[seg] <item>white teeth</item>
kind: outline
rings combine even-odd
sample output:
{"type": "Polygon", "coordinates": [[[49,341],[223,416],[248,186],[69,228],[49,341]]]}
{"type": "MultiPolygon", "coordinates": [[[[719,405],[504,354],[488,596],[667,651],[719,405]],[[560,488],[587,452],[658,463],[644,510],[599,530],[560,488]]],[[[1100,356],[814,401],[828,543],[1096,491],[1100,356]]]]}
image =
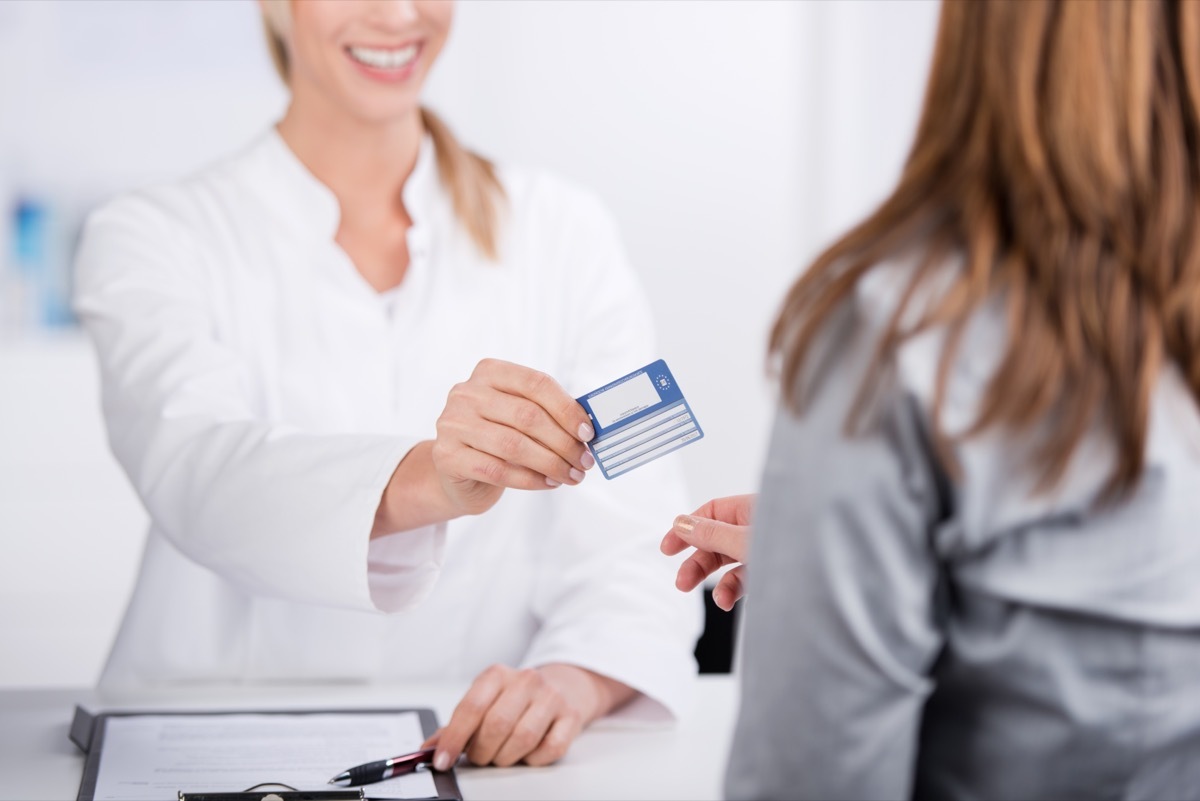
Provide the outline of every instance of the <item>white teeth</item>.
{"type": "Polygon", "coordinates": [[[354,59],[368,66],[380,69],[397,69],[407,66],[415,57],[418,51],[418,45],[414,44],[403,48],[390,50],[361,47],[350,47],[349,52],[354,59]]]}

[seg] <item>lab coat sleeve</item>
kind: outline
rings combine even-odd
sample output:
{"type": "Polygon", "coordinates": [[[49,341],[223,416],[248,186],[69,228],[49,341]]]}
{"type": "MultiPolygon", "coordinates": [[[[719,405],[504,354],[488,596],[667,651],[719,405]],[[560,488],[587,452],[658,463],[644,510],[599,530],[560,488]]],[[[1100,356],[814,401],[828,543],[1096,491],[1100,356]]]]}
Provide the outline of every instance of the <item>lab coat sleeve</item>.
{"type": "Polygon", "coordinates": [[[347,608],[390,611],[410,605],[427,591],[438,574],[443,530],[433,527],[368,542],[382,490],[414,440],[372,435],[316,435],[263,419],[250,367],[234,348],[218,339],[212,279],[205,273],[203,242],[175,208],[148,196],[124,197],[95,212],[88,221],[77,257],[75,307],[95,345],[99,361],[110,444],[158,529],[184,554],[249,594],[347,608]]]}
{"type": "Polygon", "coordinates": [[[782,410],[776,420],[754,525],[744,622],[744,648],[740,664],[742,700],[726,778],[726,798],[901,799],[911,795],[922,707],[932,688],[929,673],[944,640],[934,612],[938,571],[930,540],[946,486],[935,471],[921,411],[911,395],[885,384],[859,432],[845,434],[846,417],[874,351],[872,338],[846,314],[843,327],[828,337],[839,345],[827,353],[801,417],[782,410]]]}
{"type": "MultiPolygon", "coordinates": [[[[698,593],[681,594],[673,585],[677,561],[664,556],[657,547],[677,514],[691,510],[685,494],[679,451],[609,482],[594,468],[581,485],[555,490],[555,512],[535,590],[535,613],[542,624],[525,661],[529,665],[562,662],[578,665],[638,689],[641,696],[622,712],[626,718],[665,721],[680,714],[689,702],[696,672],[694,649],[703,621],[703,602],[698,593]]],[[[576,397],[657,359],[648,301],[622,250],[615,223],[596,200],[583,195],[576,213],[559,229],[567,242],[564,269],[570,272],[574,306],[566,339],[570,362],[562,367],[560,379],[576,397]]]]}

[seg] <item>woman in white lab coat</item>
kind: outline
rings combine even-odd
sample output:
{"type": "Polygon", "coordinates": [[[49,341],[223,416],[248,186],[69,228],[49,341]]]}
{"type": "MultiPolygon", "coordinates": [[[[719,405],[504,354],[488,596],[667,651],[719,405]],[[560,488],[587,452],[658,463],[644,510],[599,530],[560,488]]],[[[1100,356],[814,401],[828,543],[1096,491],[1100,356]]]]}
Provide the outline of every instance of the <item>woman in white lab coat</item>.
{"type": "Polygon", "coordinates": [[[670,457],[611,483],[591,474],[586,413],[571,399],[656,359],[648,304],[622,253],[613,221],[591,195],[548,176],[494,166],[459,146],[445,126],[418,105],[419,90],[446,37],[454,7],[443,2],[281,2],[263,3],[275,59],[293,94],[285,118],[241,153],[187,180],[121,197],[91,215],[78,256],[76,307],[98,349],[110,443],[152,518],[137,585],[100,683],[108,687],[207,682],[463,680],[470,688],[440,736],[437,764],[444,767],[464,752],[479,765],[554,762],[586,723],[616,708],[671,715],[684,703],[701,611],[695,597],[674,598],[656,553],[655,523],[684,503],[678,467],[670,457]]]}

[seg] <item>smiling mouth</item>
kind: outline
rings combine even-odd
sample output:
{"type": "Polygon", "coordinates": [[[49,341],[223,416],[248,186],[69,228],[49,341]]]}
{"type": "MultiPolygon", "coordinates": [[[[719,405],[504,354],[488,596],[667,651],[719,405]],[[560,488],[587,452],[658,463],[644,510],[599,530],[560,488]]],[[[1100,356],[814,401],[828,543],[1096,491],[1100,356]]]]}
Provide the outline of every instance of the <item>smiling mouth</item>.
{"type": "Polygon", "coordinates": [[[400,70],[410,65],[416,58],[420,50],[419,44],[414,43],[404,47],[391,49],[351,46],[346,49],[351,58],[363,65],[374,69],[387,70],[400,70]]]}

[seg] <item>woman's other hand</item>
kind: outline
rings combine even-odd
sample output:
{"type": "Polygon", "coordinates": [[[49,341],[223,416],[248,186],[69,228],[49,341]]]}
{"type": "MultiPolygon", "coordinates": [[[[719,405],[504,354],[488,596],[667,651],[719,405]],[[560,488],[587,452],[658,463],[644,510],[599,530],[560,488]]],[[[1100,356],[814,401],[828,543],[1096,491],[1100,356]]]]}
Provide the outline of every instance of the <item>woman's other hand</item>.
{"type": "Polygon", "coordinates": [[[455,709],[448,724],[432,736],[422,747],[437,747],[433,767],[443,771],[453,766],[464,751],[473,764],[507,767],[522,762],[531,766],[549,765],[564,756],[573,741],[590,722],[632,698],[635,692],[624,684],[576,666],[565,664],[551,664],[522,670],[495,664],[479,675],[455,709]]]}
{"type": "Polygon", "coordinates": [[[685,592],[691,591],[715,572],[731,564],[739,565],[724,574],[713,591],[714,602],[723,610],[729,611],[745,592],[744,563],[749,550],[751,517],[756,495],[748,494],[710,500],[691,514],[677,517],[671,530],[663,539],[660,548],[665,555],[675,555],[692,546],[696,550],[678,567],[676,587],[685,592]]]}

